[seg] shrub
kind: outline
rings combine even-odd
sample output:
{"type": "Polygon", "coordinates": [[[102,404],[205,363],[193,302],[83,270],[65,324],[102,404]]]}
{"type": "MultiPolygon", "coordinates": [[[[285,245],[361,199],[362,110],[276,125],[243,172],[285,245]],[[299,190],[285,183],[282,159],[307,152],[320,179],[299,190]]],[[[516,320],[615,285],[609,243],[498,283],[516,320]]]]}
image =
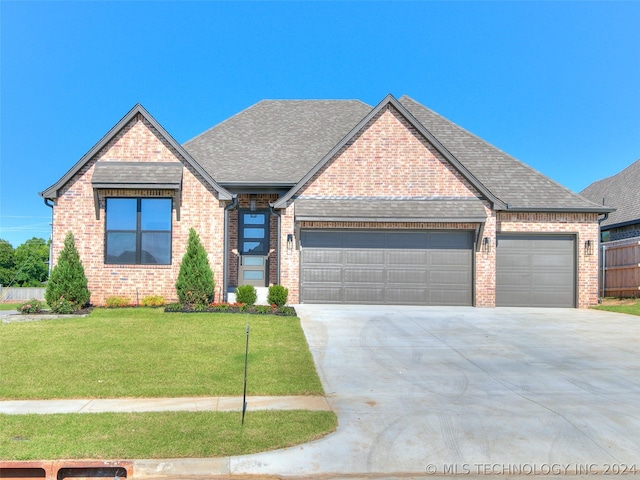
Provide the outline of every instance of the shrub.
{"type": "Polygon", "coordinates": [[[215,285],[213,275],[207,256],[206,252],[200,241],[199,236],[192,227],[189,232],[189,236],[187,250],[182,260],[176,285],[177,292],[180,303],[190,305],[207,305],[213,300],[215,285]]]}
{"type": "Polygon", "coordinates": [[[149,307],[159,307],[165,305],[165,300],[162,296],[156,295],[151,295],[143,298],[141,302],[142,306],[149,307]]]}
{"type": "Polygon", "coordinates": [[[118,308],[127,307],[131,305],[130,299],[126,297],[120,296],[111,296],[107,297],[105,303],[108,308],[118,308]]]}
{"type": "Polygon", "coordinates": [[[288,289],[282,286],[278,285],[274,285],[269,287],[268,296],[268,303],[280,307],[284,306],[287,302],[288,296],[288,289]]]}
{"type": "Polygon", "coordinates": [[[35,299],[32,299],[28,301],[21,304],[18,310],[23,314],[28,314],[39,313],[44,309],[45,304],[39,300],[35,299]]]}
{"type": "Polygon", "coordinates": [[[72,313],[82,308],[89,302],[90,294],[87,285],[88,284],[83,267],[76,249],[73,234],[68,231],[64,243],[64,247],[60,253],[57,265],[54,267],[46,287],[45,298],[47,303],[55,313],[72,313]]]}
{"type": "Polygon", "coordinates": [[[63,297],[55,301],[53,305],[49,304],[53,312],[61,314],[71,314],[79,310],[80,310],[75,303],[68,300],[63,297]]]}
{"type": "Polygon", "coordinates": [[[236,301],[243,304],[250,305],[254,305],[257,299],[257,295],[255,287],[251,285],[243,285],[236,288],[236,301]]]}

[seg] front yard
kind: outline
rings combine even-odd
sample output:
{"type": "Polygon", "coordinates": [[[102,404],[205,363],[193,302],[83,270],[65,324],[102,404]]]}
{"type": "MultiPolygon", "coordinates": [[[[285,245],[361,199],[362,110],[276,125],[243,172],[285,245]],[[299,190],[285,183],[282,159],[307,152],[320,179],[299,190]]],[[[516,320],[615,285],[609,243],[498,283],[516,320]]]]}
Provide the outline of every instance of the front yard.
{"type": "MultiPolygon", "coordinates": [[[[96,309],[87,317],[0,324],[0,373],[0,399],[113,398],[134,397],[230,396],[243,394],[246,322],[250,327],[247,395],[322,395],[323,391],[298,318],[239,314],[192,314],[166,313],[158,309],[137,308],[133,309],[96,309]]],[[[251,411],[250,406],[242,428],[239,412],[171,412],[46,415],[0,415],[0,460],[79,458],[154,458],[224,456],[251,453],[302,443],[322,436],[334,430],[338,420],[333,412],[299,411],[251,411]]]]}

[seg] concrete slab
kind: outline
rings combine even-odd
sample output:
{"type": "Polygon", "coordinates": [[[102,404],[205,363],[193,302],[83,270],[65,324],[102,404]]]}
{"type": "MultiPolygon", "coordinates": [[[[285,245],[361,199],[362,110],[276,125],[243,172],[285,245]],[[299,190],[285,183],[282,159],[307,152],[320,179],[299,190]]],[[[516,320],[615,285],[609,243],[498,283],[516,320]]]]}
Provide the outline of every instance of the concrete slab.
{"type": "MultiPolygon", "coordinates": [[[[20,400],[0,401],[0,414],[28,414],[81,413],[118,412],[148,412],[171,411],[242,411],[243,397],[181,397],[179,398],[133,398],[111,399],[79,399],[57,400],[20,400]]],[[[258,396],[248,396],[247,401],[247,410],[267,410],[271,409],[286,410],[330,410],[330,406],[324,397],[310,396],[284,396],[280,397],[258,396]]]]}
{"type": "Polygon", "coordinates": [[[330,475],[421,475],[552,474],[564,468],[573,475],[603,473],[612,466],[640,466],[640,318],[606,312],[563,309],[503,309],[336,306],[296,306],[330,402],[338,414],[340,425],[336,433],[315,442],[274,452],[230,458],[230,473],[291,476],[330,475]]]}

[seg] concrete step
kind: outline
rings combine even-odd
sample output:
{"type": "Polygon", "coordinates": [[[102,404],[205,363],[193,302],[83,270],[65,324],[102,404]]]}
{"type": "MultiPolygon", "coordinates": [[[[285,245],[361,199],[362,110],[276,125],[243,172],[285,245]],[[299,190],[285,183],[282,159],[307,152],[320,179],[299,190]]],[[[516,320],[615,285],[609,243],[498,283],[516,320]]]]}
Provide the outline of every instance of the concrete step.
{"type": "MultiPolygon", "coordinates": [[[[267,299],[268,295],[268,287],[255,287],[257,295],[256,305],[268,305],[267,299]]],[[[227,301],[230,303],[235,303],[236,301],[235,287],[230,288],[227,294],[227,301]]]]}

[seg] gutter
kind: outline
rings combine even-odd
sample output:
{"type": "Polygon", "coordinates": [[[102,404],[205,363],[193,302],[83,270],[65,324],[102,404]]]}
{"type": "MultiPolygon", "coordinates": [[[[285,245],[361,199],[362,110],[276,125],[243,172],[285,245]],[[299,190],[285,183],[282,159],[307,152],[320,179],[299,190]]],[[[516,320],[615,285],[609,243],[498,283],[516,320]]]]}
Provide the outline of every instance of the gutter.
{"type": "Polygon", "coordinates": [[[52,217],[51,224],[51,232],[49,250],[48,273],[47,280],[51,276],[52,270],[53,247],[53,213],[54,203],[48,198],[43,198],[44,203],[47,207],[51,208],[52,217]]]}
{"type": "Polygon", "coordinates": [[[223,243],[223,253],[224,257],[223,262],[223,274],[222,297],[222,301],[227,301],[228,268],[228,227],[229,223],[228,218],[228,213],[229,211],[238,207],[238,199],[237,195],[232,195],[232,202],[224,208],[224,220],[223,243]]]}

